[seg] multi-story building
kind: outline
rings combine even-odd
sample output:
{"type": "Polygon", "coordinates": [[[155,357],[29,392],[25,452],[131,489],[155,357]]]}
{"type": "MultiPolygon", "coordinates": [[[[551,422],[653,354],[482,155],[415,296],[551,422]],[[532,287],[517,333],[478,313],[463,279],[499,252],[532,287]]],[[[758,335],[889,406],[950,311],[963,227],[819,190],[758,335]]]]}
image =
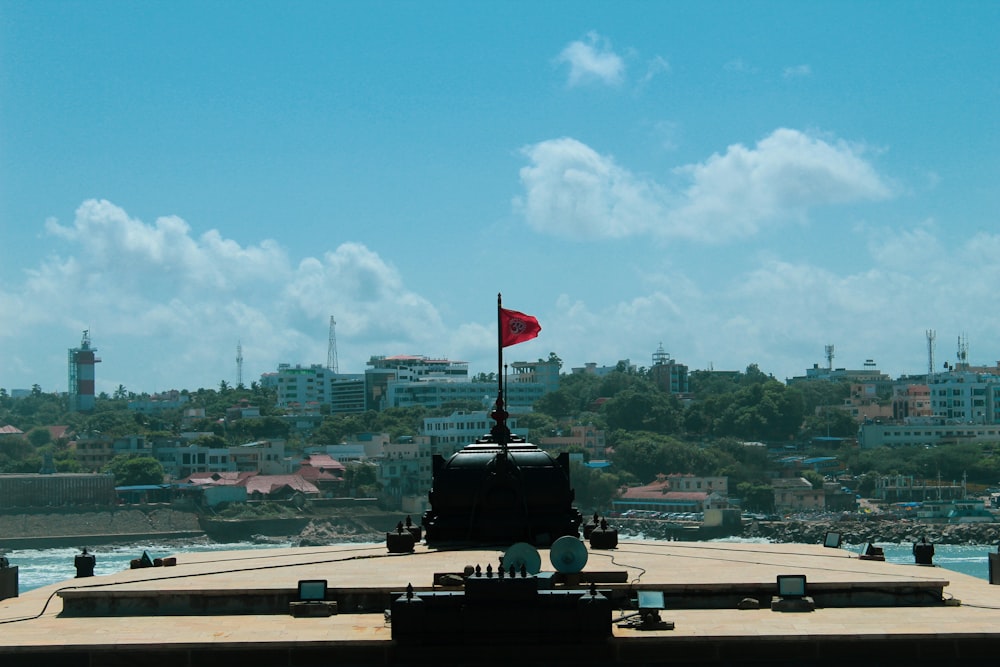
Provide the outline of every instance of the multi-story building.
{"type": "Polygon", "coordinates": [[[666,476],[671,491],[698,491],[717,492],[723,495],[728,495],[728,477],[724,476],[696,476],[692,474],[686,474],[674,473],[666,476]]]}
{"type": "Polygon", "coordinates": [[[424,501],[432,483],[431,445],[428,438],[403,437],[397,443],[389,443],[384,446],[383,457],[378,461],[377,478],[386,500],[394,507],[398,507],[410,512],[418,512],[423,510],[424,501]]]}
{"type": "MultiPolygon", "coordinates": [[[[851,383],[849,395],[838,408],[847,413],[858,423],[868,420],[885,419],[891,419],[893,414],[893,407],[889,405],[883,405],[879,402],[878,391],[878,385],[871,383],[851,383]]],[[[823,410],[822,406],[816,410],[823,410]]]]}
{"type": "MultiPolygon", "coordinates": [[[[381,408],[396,407],[412,407],[419,406],[433,408],[441,407],[456,403],[474,403],[486,408],[493,405],[496,401],[497,389],[495,384],[488,382],[436,380],[416,381],[391,381],[387,384],[381,408]]],[[[506,409],[511,413],[522,414],[532,412],[533,404],[544,395],[545,391],[542,384],[521,382],[507,384],[504,395],[506,409]]]]}
{"type": "Polygon", "coordinates": [[[277,440],[262,440],[228,448],[229,457],[236,470],[241,472],[254,471],[269,475],[281,475],[291,473],[292,461],[285,456],[284,442],[277,440]]]}
{"type": "Polygon", "coordinates": [[[74,451],[75,457],[83,470],[97,472],[103,469],[115,455],[113,438],[96,433],[84,433],[79,435],[69,444],[74,451]]]}
{"type": "Polygon", "coordinates": [[[171,391],[133,399],[129,400],[127,406],[129,410],[143,414],[153,414],[167,410],[181,409],[189,400],[189,396],[181,393],[175,390],[171,391]]]}
{"type": "Polygon", "coordinates": [[[893,447],[900,446],[932,446],[962,443],[975,443],[980,444],[1000,442],[1000,424],[971,424],[939,423],[933,418],[915,418],[903,423],[890,423],[866,422],[858,428],[858,444],[863,450],[885,446],[893,447]]]}
{"type": "MultiPolygon", "coordinates": [[[[494,423],[485,410],[471,412],[457,411],[446,417],[424,418],[422,435],[428,438],[431,453],[448,457],[477,439],[488,435],[494,423]]],[[[510,416],[506,423],[512,434],[528,439],[528,430],[517,427],[517,416],[510,416]]]]}
{"type": "Polygon", "coordinates": [[[775,510],[821,510],[825,508],[825,496],[824,489],[814,489],[811,483],[804,478],[784,478],[776,479],[772,482],[775,510]]]}
{"type": "Polygon", "coordinates": [[[845,381],[853,383],[874,385],[876,394],[886,394],[891,392],[893,385],[892,378],[878,370],[874,361],[870,359],[864,363],[864,368],[859,370],[840,368],[820,367],[817,363],[810,369],[806,369],[806,376],[797,376],[787,380],[787,384],[792,385],[798,382],[809,381],[845,381]]]}
{"type": "Polygon", "coordinates": [[[728,499],[727,495],[728,481],[727,477],[699,477],[688,474],[659,475],[657,480],[645,486],[630,487],[611,503],[617,511],[636,510],[663,512],[702,512],[707,509],[728,507],[728,499]]]}
{"type": "Polygon", "coordinates": [[[331,414],[344,414],[361,413],[368,409],[365,397],[365,377],[360,374],[339,374],[324,366],[316,364],[306,367],[284,363],[279,365],[277,372],[262,374],[261,385],[276,390],[278,406],[293,411],[309,411],[320,405],[329,405],[331,414]]]}
{"type": "Polygon", "coordinates": [[[892,418],[896,420],[904,420],[913,417],[928,417],[932,415],[929,384],[924,383],[900,383],[893,386],[892,407],[892,418]]]}
{"type": "Polygon", "coordinates": [[[649,370],[650,377],[657,386],[662,390],[672,394],[689,394],[688,367],[672,359],[660,343],[652,358],[652,365],[649,370]]]}
{"type": "Polygon", "coordinates": [[[1000,424],[1000,376],[963,371],[952,371],[933,376],[929,382],[931,412],[936,417],[947,422],[975,424],[1000,424]]]}
{"type": "Polygon", "coordinates": [[[587,452],[591,459],[601,459],[605,457],[606,444],[604,431],[596,428],[592,425],[578,425],[570,428],[570,434],[535,438],[536,444],[542,449],[566,449],[578,447],[582,448],[587,452]]]}
{"type": "Polygon", "coordinates": [[[873,496],[883,501],[892,503],[899,502],[920,502],[930,500],[947,500],[964,498],[966,490],[964,485],[952,484],[933,483],[910,476],[901,475],[877,476],[873,496]]]}
{"type": "Polygon", "coordinates": [[[584,374],[595,375],[601,377],[617,371],[622,372],[636,372],[637,368],[629,359],[621,360],[614,366],[599,366],[594,362],[586,362],[583,367],[576,367],[571,369],[572,374],[584,374]]]}
{"type": "Polygon", "coordinates": [[[230,450],[227,446],[218,448],[195,444],[183,446],[172,444],[155,448],[155,457],[163,467],[166,475],[172,479],[183,479],[198,473],[210,474],[236,472],[237,468],[235,463],[230,457],[230,450]]]}
{"type": "MultiPolygon", "coordinates": [[[[327,406],[330,414],[349,414],[395,407],[440,407],[451,402],[475,402],[487,407],[496,400],[496,386],[491,382],[472,381],[468,375],[468,363],[415,355],[371,356],[364,374],[340,374],[320,365],[307,366],[280,364],[277,372],[262,375],[261,384],[276,391],[278,406],[295,415],[313,415],[323,413],[327,406]]],[[[541,396],[558,388],[560,362],[554,359],[540,362],[516,362],[504,392],[508,411],[526,413],[541,396]]]]}
{"type": "MultiPolygon", "coordinates": [[[[407,392],[398,388],[420,384],[424,390],[432,381],[441,382],[446,381],[466,383],[468,379],[468,362],[458,362],[445,359],[434,359],[418,355],[401,355],[389,356],[379,355],[370,357],[365,373],[366,402],[374,409],[380,410],[390,407],[402,407],[406,405],[428,405],[421,400],[426,397],[432,404],[438,394],[432,389],[411,399],[394,396],[397,392],[403,394],[407,392]]],[[[464,397],[457,400],[469,400],[464,397]]]]}
{"type": "Polygon", "coordinates": [[[558,390],[559,384],[561,363],[556,359],[550,359],[545,361],[540,360],[536,362],[514,362],[510,365],[511,371],[509,378],[511,384],[525,383],[541,385],[544,394],[558,390]]]}

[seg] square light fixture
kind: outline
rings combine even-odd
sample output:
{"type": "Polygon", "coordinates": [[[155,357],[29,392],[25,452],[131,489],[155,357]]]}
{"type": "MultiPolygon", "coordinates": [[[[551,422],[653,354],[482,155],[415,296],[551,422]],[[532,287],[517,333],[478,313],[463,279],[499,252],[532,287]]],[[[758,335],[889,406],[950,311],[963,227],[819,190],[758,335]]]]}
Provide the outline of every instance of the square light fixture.
{"type": "Polygon", "coordinates": [[[777,584],[778,596],[781,598],[804,598],[806,595],[806,575],[777,575],[777,584]]]}
{"type": "Polygon", "coordinates": [[[663,591],[642,590],[638,592],[638,606],[640,610],[660,610],[665,609],[665,601],[663,591]]]}
{"type": "Polygon", "coordinates": [[[321,602],[326,600],[327,596],[327,580],[300,580],[298,583],[298,600],[302,602],[321,602]]]}

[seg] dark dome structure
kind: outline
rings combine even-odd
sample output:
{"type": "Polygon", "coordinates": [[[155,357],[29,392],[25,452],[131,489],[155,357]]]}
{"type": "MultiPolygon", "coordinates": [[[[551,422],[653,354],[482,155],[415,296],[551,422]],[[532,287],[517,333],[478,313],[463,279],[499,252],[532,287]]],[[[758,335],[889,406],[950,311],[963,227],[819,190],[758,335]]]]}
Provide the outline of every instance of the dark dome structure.
{"type": "Polygon", "coordinates": [[[503,410],[502,399],[498,399],[497,407],[490,416],[497,422],[490,435],[467,446],[446,460],[438,454],[433,457],[433,482],[429,497],[430,507],[421,519],[428,545],[439,543],[510,544],[521,541],[545,547],[564,535],[578,536],[582,515],[573,505],[575,497],[570,481],[569,454],[563,453],[556,458],[519,437],[511,435],[506,425],[507,412],[503,410]]]}

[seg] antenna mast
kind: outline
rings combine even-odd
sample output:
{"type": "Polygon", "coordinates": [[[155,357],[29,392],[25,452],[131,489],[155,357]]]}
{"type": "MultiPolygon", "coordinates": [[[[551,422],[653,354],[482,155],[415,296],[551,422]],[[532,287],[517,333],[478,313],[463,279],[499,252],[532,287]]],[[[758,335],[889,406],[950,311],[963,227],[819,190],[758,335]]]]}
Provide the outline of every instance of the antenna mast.
{"type": "Polygon", "coordinates": [[[968,343],[967,336],[963,334],[958,337],[957,363],[957,367],[962,370],[968,370],[968,343]]]}
{"type": "Polygon", "coordinates": [[[825,346],[825,353],[827,361],[829,371],[833,371],[834,348],[835,349],[833,344],[829,344],[825,346]]]}
{"type": "Polygon", "coordinates": [[[926,332],[927,343],[928,363],[928,380],[933,376],[935,371],[934,358],[934,350],[936,334],[935,330],[929,329],[926,332]]]}
{"type": "Polygon", "coordinates": [[[329,332],[328,351],[327,368],[336,374],[339,374],[336,338],[335,327],[336,323],[333,315],[331,314],[329,324],[329,332]]]}
{"type": "Polygon", "coordinates": [[[241,341],[238,341],[237,350],[237,355],[236,359],[238,372],[237,387],[243,387],[243,358],[241,341]]]}

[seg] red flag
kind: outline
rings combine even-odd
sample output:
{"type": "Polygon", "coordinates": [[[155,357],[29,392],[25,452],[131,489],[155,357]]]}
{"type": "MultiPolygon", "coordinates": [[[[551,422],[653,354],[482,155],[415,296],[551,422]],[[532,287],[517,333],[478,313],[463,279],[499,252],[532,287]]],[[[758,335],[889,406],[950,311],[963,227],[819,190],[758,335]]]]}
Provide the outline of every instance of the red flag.
{"type": "Polygon", "coordinates": [[[541,328],[535,317],[512,310],[501,308],[500,313],[501,339],[501,346],[506,347],[527,341],[538,336],[541,328]]]}

